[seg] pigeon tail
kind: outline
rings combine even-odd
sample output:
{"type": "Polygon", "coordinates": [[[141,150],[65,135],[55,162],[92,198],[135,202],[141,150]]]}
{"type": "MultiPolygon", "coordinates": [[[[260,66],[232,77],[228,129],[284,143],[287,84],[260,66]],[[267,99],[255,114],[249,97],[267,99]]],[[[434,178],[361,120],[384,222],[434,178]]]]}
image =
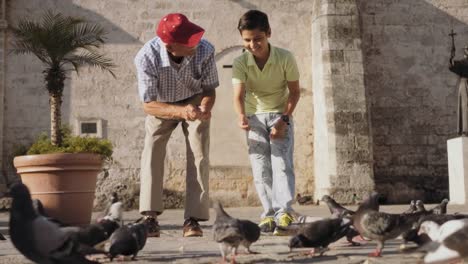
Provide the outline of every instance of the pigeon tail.
{"type": "Polygon", "coordinates": [[[361,205],[359,206],[357,211],[362,211],[366,210],[379,211],[379,194],[375,192],[373,192],[367,199],[363,201],[361,205]]]}
{"type": "Polygon", "coordinates": [[[216,219],[227,218],[232,218],[224,209],[220,202],[219,201],[215,201],[214,203],[213,201],[213,207],[216,213],[216,219]]]}

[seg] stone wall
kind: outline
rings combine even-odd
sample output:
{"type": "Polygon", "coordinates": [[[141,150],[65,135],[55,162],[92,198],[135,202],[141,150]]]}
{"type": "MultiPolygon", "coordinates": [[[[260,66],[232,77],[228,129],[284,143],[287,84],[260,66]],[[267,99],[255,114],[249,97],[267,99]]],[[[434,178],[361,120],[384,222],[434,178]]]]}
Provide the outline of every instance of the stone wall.
{"type": "MultiPolygon", "coordinates": [[[[301,98],[295,115],[296,129],[295,162],[298,192],[315,193],[315,199],[329,192],[342,201],[349,201],[355,192],[360,196],[372,189],[382,192],[389,202],[405,202],[412,197],[434,202],[448,195],[446,140],[454,135],[456,127],[457,77],[448,71],[450,41],[448,34],[453,27],[456,33],[457,59],[462,57],[461,48],[468,43],[468,3],[464,0],[276,0],[213,0],[199,1],[101,0],[18,0],[7,2],[8,23],[13,25],[22,17],[37,17],[48,8],[83,17],[103,25],[110,33],[104,51],[120,66],[116,69],[117,79],[94,69],[84,69],[78,74],[72,74],[66,85],[63,110],[64,121],[74,125],[77,120],[102,119],[103,134],[115,144],[114,162],[99,179],[97,205],[101,204],[107,194],[115,190],[124,196],[128,207],[137,207],[139,188],[139,160],[144,134],[143,127],[144,115],[137,94],[133,57],[141,46],[154,35],[154,28],[160,17],[169,12],[182,12],[206,29],[206,37],[216,46],[216,59],[221,82],[212,121],[211,195],[231,205],[258,205],[246,152],[245,135],[236,126],[236,117],[232,109],[231,70],[222,66],[229,65],[234,57],[240,54],[241,42],[236,26],[239,17],[248,9],[260,9],[269,14],[272,30],[271,44],[294,51],[301,73],[301,98]]],[[[49,114],[47,96],[42,79],[42,65],[33,57],[8,55],[6,60],[3,117],[2,163],[12,179],[11,159],[17,145],[28,144],[41,132],[49,130],[49,114]]],[[[167,173],[165,181],[167,206],[181,207],[185,188],[184,169],[185,148],[181,131],[176,131],[168,146],[167,173]]]]}
{"type": "Polygon", "coordinates": [[[371,140],[368,106],[368,100],[364,83],[364,76],[359,17],[356,1],[319,0],[315,1],[312,28],[315,33],[312,37],[312,49],[314,105],[314,138],[315,173],[317,183],[315,191],[316,197],[320,197],[325,194],[331,194],[336,199],[343,202],[351,202],[355,193],[360,198],[374,188],[371,140]]]}
{"type": "MultiPolygon", "coordinates": [[[[230,80],[231,70],[222,66],[230,64],[235,56],[239,55],[241,40],[236,28],[239,17],[249,9],[260,9],[269,14],[272,28],[271,44],[294,51],[300,70],[302,96],[295,115],[296,131],[295,162],[298,192],[313,192],[313,113],[312,100],[310,31],[312,3],[306,0],[282,1],[259,0],[253,1],[206,0],[202,1],[180,0],[176,1],[80,0],[17,0],[8,2],[9,23],[15,25],[20,17],[37,18],[43,10],[52,9],[68,15],[80,16],[101,24],[110,32],[103,51],[119,65],[115,72],[118,78],[114,79],[108,74],[95,69],[83,69],[77,74],[73,73],[65,88],[63,115],[65,123],[75,124],[76,120],[101,119],[103,124],[103,134],[115,144],[114,163],[109,165],[108,171],[101,175],[98,183],[97,206],[101,204],[107,195],[114,191],[124,195],[127,207],[137,207],[139,188],[139,162],[144,136],[144,114],[137,93],[135,70],[132,59],[143,44],[154,36],[155,26],[162,16],[170,12],[181,12],[206,29],[205,37],[215,45],[218,68],[221,84],[217,91],[218,102],[213,113],[211,154],[211,195],[230,205],[258,205],[246,152],[245,135],[236,126],[236,118],[232,106],[232,94],[230,80]]],[[[29,144],[40,132],[49,130],[49,114],[47,94],[42,79],[42,65],[31,56],[8,55],[4,132],[3,166],[12,174],[11,159],[16,145],[29,144]]],[[[185,188],[185,146],[181,131],[175,131],[168,146],[165,185],[167,195],[167,206],[180,206],[185,188]]]]}
{"type": "Polygon", "coordinates": [[[448,70],[451,40],[448,35],[452,27],[456,33],[457,59],[462,57],[462,47],[468,43],[468,2],[463,0],[432,0],[428,1],[416,0],[375,0],[371,1],[359,0],[362,30],[362,45],[364,53],[364,61],[365,81],[371,103],[371,119],[373,136],[374,170],[377,190],[386,194],[389,202],[405,202],[412,198],[417,198],[429,201],[439,201],[448,195],[448,180],[446,140],[456,133],[457,77],[448,70]]]}

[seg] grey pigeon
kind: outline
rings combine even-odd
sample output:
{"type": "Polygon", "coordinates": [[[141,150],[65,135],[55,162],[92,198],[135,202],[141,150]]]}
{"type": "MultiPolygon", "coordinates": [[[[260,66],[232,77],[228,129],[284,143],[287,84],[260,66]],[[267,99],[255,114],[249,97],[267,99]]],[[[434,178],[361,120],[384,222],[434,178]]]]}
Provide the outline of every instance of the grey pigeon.
{"type": "Polygon", "coordinates": [[[139,251],[143,249],[146,243],[147,238],[148,226],[144,223],[140,223],[136,224],[129,224],[121,227],[114,231],[109,240],[110,240],[109,256],[112,261],[115,257],[119,255],[124,256],[132,256],[132,260],[135,259],[139,251]]]}
{"type": "Polygon", "coordinates": [[[347,218],[329,218],[310,223],[304,224],[302,228],[298,230],[296,235],[290,239],[289,246],[290,249],[295,248],[312,248],[311,255],[315,253],[319,253],[321,255],[328,249],[328,245],[336,241],[345,236],[348,232],[351,225],[351,220],[347,218]]]}
{"type": "Polygon", "coordinates": [[[322,201],[326,203],[333,218],[334,217],[338,217],[338,218],[346,216],[353,215],[355,212],[344,207],[338,203],[331,197],[328,195],[324,195],[321,200],[322,201]]]}
{"type": "Polygon", "coordinates": [[[61,230],[58,225],[37,214],[33,207],[30,193],[27,187],[21,183],[11,186],[10,193],[13,199],[10,215],[9,229],[12,243],[23,255],[34,262],[44,264],[54,263],[81,264],[98,263],[85,258],[86,254],[104,253],[102,252],[80,244],[71,238],[69,234],[61,230]]]}
{"type": "Polygon", "coordinates": [[[425,208],[424,204],[421,200],[417,200],[416,203],[416,212],[427,212],[426,208],[425,208]]]}
{"type": "Polygon", "coordinates": [[[410,203],[410,205],[408,209],[404,212],[402,213],[405,214],[410,214],[416,212],[417,208],[416,206],[416,202],[415,200],[411,200],[410,203]]]}
{"type": "MultiPolygon", "coordinates": [[[[277,226],[276,229],[282,234],[292,236],[296,236],[310,224],[319,221],[327,219],[325,218],[318,217],[312,221],[299,223],[293,223],[288,226],[284,227],[277,226]]],[[[354,228],[351,224],[349,226],[348,224],[348,229],[345,233],[346,238],[349,243],[350,246],[360,246],[360,243],[354,242],[353,239],[354,237],[359,236],[359,234],[354,228]]]]}
{"type": "Polygon", "coordinates": [[[378,257],[380,256],[386,240],[393,239],[397,237],[401,234],[407,231],[416,224],[420,217],[428,213],[425,212],[421,212],[410,214],[390,214],[376,211],[368,206],[379,202],[378,201],[378,194],[373,194],[364,202],[360,206],[353,217],[353,224],[357,231],[363,236],[376,241],[377,245],[376,250],[368,256],[378,257]]]}
{"type": "Polygon", "coordinates": [[[447,212],[447,206],[449,202],[449,200],[447,199],[443,199],[439,205],[437,205],[433,208],[429,210],[431,213],[439,215],[442,214],[446,214],[447,212]]]}
{"type": "MultiPolygon", "coordinates": [[[[327,195],[323,195],[322,199],[327,205],[332,215],[332,218],[341,218],[345,216],[351,216],[355,214],[355,212],[344,207],[335,201],[334,199],[327,195]]],[[[374,192],[369,196],[375,199],[369,199],[365,200],[361,206],[365,208],[371,209],[377,211],[379,210],[379,205],[378,201],[379,195],[374,192]]],[[[359,246],[359,243],[353,241],[353,237],[360,235],[354,227],[355,226],[351,225],[346,235],[347,240],[351,246],[359,246]]],[[[364,240],[362,237],[361,235],[361,239],[364,240]]]]}
{"type": "Polygon", "coordinates": [[[226,259],[227,252],[231,251],[231,262],[235,262],[235,258],[239,245],[243,245],[246,249],[248,253],[253,253],[250,249],[251,244],[257,241],[260,236],[260,229],[258,225],[248,220],[244,220],[236,219],[227,214],[220,203],[221,202],[215,201],[213,207],[216,213],[216,218],[213,227],[213,235],[214,239],[219,245],[223,260],[224,262],[226,259]]]}
{"type": "Polygon", "coordinates": [[[424,263],[449,263],[468,256],[468,220],[464,219],[462,220],[455,220],[449,221],[440,226],[436,223],[431,221],[426,221],[422,223],[420,232],[427,233],[433,241],[423,246],[428,252],[424,258],[424,263]]]}
{"type": "Polygon", "coordinates": [[[105,241],[110,238],[110,237],[115,230],[119,228],[119,223],[113,220],[103,219],[98,223],[94,223],[86,227],[81,228],[73,227],[63,227],[62,230],[68,233],[70,233],[73,238],[81,243],[89,246],[94,247],[105,241]]]}

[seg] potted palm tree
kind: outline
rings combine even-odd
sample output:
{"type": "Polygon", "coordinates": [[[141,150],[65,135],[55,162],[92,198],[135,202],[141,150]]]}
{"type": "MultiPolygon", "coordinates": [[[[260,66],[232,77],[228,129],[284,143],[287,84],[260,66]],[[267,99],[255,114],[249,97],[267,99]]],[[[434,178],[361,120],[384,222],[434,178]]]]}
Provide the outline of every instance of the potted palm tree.
{"type": "Polygon", "coordinates": [[[93,66],[107,71],[115,77],[112,70],[115,66],[110,59],[99,53],[98,50],[104,42],[105,31],[101,26],[89,23],[83,19],[63,15],[50,11],[46,11],[39,22],[24,19],[11,29],[14,36],[13,45],[13,54],[32,54],[45,65],[44,74],[45,87],[49,94],[50,114],[50,138],[42,136],[24,156],[18,156],[14,158],[14,164],[23,182],[31,191],[33,197],[41,200],[48,214],[68,224],[77,225],[85,225],[89,223],[91,216],[95,190],[97,174],[101,171],[104,159],[112,154],[112,146],[109,141],[92,138],[84,138],[74,137],[61,131],[61,107],[65,80],[69,77],[70,72],[79,70],[82,66],[93,66]]]}

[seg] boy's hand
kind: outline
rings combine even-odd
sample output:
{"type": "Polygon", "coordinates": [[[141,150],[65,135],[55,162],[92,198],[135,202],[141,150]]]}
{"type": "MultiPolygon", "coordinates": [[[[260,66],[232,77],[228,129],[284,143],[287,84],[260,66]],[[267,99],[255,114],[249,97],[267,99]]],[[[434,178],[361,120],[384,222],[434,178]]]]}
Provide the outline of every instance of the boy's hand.
{"type": "Polygon", "coordinates": [[[249,122],[248,118],[244,115],[239,115],[238,122],[239,127],[244,130],[248,130],[250,129],[249,122]]]}
{"type": "Polygon", "coordinates": [[[288,124],[282,120],[280,118],[276,123],[274,127],[271,129],[270,136],[271,139],[276,139],[283,138],[286,136],[286,132],[288,124]]]}
{"type": "Polygon", "coordinates": [[[198,119],[202,120],[203,121],[209,120],[211,117],[211,111],[207,111],[207,109],[203,106],[200,105],[198,108],[200,111],[200,115],[198,119]]]}

